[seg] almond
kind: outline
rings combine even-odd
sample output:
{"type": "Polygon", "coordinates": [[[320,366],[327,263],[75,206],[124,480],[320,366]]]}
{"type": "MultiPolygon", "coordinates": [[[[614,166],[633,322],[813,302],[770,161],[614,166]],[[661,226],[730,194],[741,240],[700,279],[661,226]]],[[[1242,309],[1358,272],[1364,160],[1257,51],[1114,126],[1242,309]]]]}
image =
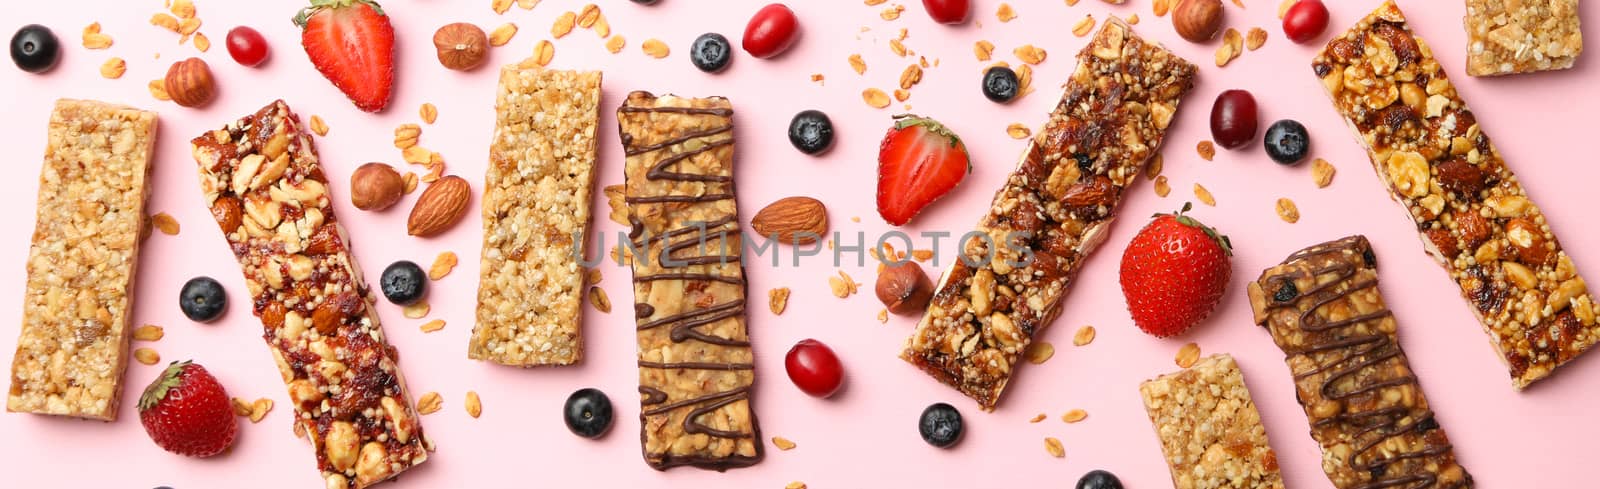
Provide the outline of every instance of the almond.
{"type": "Polygon", "coordinates": [[[788,197],[774,202],[761,210],[752,218],[751,225],[757,233],[764,237],[775,237],[779,242],[799,245],[813,243],[827,232],[828,224],[825,205],[818,200],[807,197],[788,197]]]}
{"type": "Polygon", "coordinates": [[[420,195],[408,219],[408,235],[426,237],[439,234],[449,229],[464,215],[468,201],[471,196],[471,188],[467,181],[458,176],[451,175],[442,178],[433,183],[420,195]]]}

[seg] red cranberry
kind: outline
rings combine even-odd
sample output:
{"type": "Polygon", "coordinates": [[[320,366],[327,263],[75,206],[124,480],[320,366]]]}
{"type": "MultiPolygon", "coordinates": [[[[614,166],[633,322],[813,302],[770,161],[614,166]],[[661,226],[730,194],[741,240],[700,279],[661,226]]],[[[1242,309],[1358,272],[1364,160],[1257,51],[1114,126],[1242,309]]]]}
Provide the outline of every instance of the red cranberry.
{"type": "Polygon", "coordinates": [[[1210,128],[1214,141],[1223,148],[1234,149],[1242,146],[1253,140],[1258,126],[1257,115],[1257,103],[1249,92],[1242,90],[1228,90],[1219,94],[1213,105],[1210,118],[1210,128]]]}
{"type": "Polygon", "coordinates": [[[1283,19],[1283,28],[1287,38],[1297,43],[1305,43],[1319,37],[1324,31],[1329,21],[1329,12],[1323,3],[1319,0],[1300,0],[1285,12],[1283,19]]]}
{"type": "Polygon", "coordinates": [[[806,339],[797,343],[788,353],[785,360],[787,373],[794,384],[804,392],[814,397],[825,398],[835,393],[842,384],[844,375],[842,366],[834,352],[826,345],[814,339],[806,339]]]}

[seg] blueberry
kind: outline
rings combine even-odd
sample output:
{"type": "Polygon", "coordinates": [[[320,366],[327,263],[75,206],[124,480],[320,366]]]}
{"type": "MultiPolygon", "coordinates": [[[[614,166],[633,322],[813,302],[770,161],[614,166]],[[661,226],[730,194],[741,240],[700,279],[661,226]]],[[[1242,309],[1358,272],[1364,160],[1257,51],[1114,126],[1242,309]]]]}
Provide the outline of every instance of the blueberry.
{"type": "Polygon", "coordinates": [[[805,154],[812,155],[821,154],[831,147],[834,139],[834,133],[831,120],[825,113],[817,110],[806,110],[795,114],[788,128],[788,138],[794,147],[805,154]]]}
{"type": "Polygon", "coordinates": [[[1120,481],[1115,475],[1103,470],[1094,470],[1085,474],[1077,483],[1076,489],[1124,489],[1120,481]]]}
{"type": "Polygon", "coordinates": [[[1266,132],[1264,143],[1265,148],[1269,156],[1276,162],[1283,165],[1293,165],[1303,160],[1309,152],[1310,140],[1306,128],[1301,124],[1295,121],[1286,119],[1278,121],[1271,125],[1266,132]]]}
{"type": "Polygon", "coordinates": [[[652,5],[656,4],[659,0],[630,0],[634,3],[644,5],[652,5]]]}
{"type": "Polygon", "coordinates": [[[567,399],[564,408],[565,423],[571,432],[581,437],[593,439],[604,435],[612,425],[613,419],[613,412],[612,405],[609,399],[602,391],[592,388],[585,388],[574,392],[567,399]]]}
{"type": "Polygon", "coordinates": [[[723,36],[716,33],[707,33],[701,35],[694,41],[690,51],[690,58],[694,65],[703,72],[712,73],[719,72],[726,68],[731,60],[732,52],[731,43],[723,36]]]}
{"type": "Polygon", "coordinates": [[[923,412],[919,421],[919,431],[923,439],[931,445],[943,448],[951,446],[959,441],[963,432],[963,424],[960,412],[954,407],[946,403],[936,403],[927,407],[923,412]]]}
{"type": "Polygon", "coordinates": [[[380,278],[380,286],[385,297],[392,303],[403,306],[414,304],[425,295],[427,278],[421,268],[411,261],[402,260],[389,265],[383,272],[380,278]]]}
{"type": "Polygon", "coordinates": [[[59,59],[60,49],[57,37],[46,27],[35,24],[30,24],[19,29],[13,36],[10,46],[10,54],[14,62],[20,69],[32,73],[40,73],[48,70],[54,66],[59,59]]]}
{"type": "Polygon", "coordinates": [[[227,300],[225,291],[221,284],[209,277],[202,276],[191,279],[185,283],[180,292],[180,309],[190,319],[197,322],[208,322],[216,319],[222,315],[226,308],[227,300]]]}
{"type": "Polygon", "coordinates": [[[1002,103],[1009,102],[1017,96],[1020,88],[1020,82],[1015,72],[1011,68],[1000,66],[990,67],[985,73],[982,82],[983,93],[987,98],[995,102],[1002,103]]]}

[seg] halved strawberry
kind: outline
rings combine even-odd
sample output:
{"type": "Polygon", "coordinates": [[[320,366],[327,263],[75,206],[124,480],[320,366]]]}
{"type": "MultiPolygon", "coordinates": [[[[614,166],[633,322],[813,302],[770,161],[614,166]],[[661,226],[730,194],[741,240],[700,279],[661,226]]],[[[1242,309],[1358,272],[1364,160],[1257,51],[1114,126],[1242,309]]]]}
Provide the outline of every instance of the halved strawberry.
{"type": "Polygon", "coordinates": [[[387,105],[393,84],[394,72],[394,32],[389,20],[377,3],[371,0],[311,0],[309,7],[305,7],[295,16],[294,23],[302,28],[302,44],[312,62],[323,75],[350,98],[358,108],[370,112],[379,112],[387,105]]]}
{"type": "Polygon", "coordinates": [[[970,170],[970,158],[964,145],[958,137],[937,121],[913,115],[899,115],[893,128],[888,131],[880,146],[877,203],[879,214],[889,223],[897,226],[905,224],[929,204],[948,193],[960,183],[970,170]]]}

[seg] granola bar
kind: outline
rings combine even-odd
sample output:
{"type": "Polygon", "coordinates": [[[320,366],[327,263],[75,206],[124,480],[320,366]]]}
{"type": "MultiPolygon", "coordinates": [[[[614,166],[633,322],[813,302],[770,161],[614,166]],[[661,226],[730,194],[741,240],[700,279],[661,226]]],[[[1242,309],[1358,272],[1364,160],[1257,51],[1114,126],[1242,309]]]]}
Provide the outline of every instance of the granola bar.
{"type": "Polygon", "coordinates": [[[1280,489],[1284,488],[1275,453],[1270,446],[1259,414],[1237,365],[1229,354],[1216,354],[1201,360],[1192,367],[1140,383],[1140,391],[1148,414],[1160,441],[1176,489],[1238,488],[1243,489],[1269,488],[1280,489]]]}
{"type": "Polygon", "coordinates": [[[1578,0],[1466,0],[1467,11],[1464,21],[1469,43],[1467,73],[1472,76],[1489,76],[1566,69],[1572,67],[1583,48],[1578,11],[1578,0]]]}
{"type": "Polygon", "coordinates": [[[643,455],[649,465],[659,470],[686,465],[720,470],[753,465],[763,457],[763,445],[750,399],[754,378],[753,355],[744,318],[746,285],[739,254],[742,250],[732,174],[734,147],[731,103],[722,97],[695,99],[633,91],[617,113],[626,158],[625,199],[629,212],[640,384],[643,455]]]}
{"type": "Polygon", "coordinates": [[[1121,21],[1108,21],[1094,39],[1078,55],[1078,66],[1065,87],[1064,95],[1042,130],[1030,141],[1020,161],[977,226],[975,234],[984,236],[963,242],[962,255],[941,280],[929,307],[900,357],[977,401],[984,410],[992,410],[1033,336],[1056,317],[1071,280],[1086,259],[1105,238],[1124,190],[1137,180],[1145,163],[1159,146],[1182,97],[1191,89],[1197,67],[1163,48],[1138,37],[1121,21]]]}
{"type": "Polygon", "coordinates": [[[1323,469],[1338,489],[1389,487],[1470,488],[1473,480],[1457,462],[1445,432],[1441,429],[1397,339],[1397,323],[1378,290],[1376,256],[1364,236],[1353,236],[1303,249],[1289,256],[1283,263],[1265,270],[1257,281],[1248,284],[1248,294],[1256,322],[1267,329],[1282,352],[1295,381],[1296,397],[1306,412],[1313,436],[1323,449],[1323,469]]]}
{"type": "Polygon", "coordinates": [[[101,102],[63,99],[56,102],[48,126],[48,141],[40,178],[36,225],[27,263],[27,278],[22,306],[22,322],[7,401],[7,411],[82,417],[109,421],[115,419],[128,355],[128,315],[149,186],[148,173],[157,131],[157,114],[101,102]]]}
{"type": "Polygon", "coordinates": [[[192,140],[205,201],[241,266],[254,313],[264,324],[263,336],[287,386],[296,417],[296,432],[309,436],[327,489],[363,488],[392,477],[426,460],[432,444],[425,438],[396,362],[399,353],[387,342],[372,303],[375,299],[350,251],[349,238],[334,215],[327,183],[311,140],[285,102],[276,101],[251,115],[192,140]]]}
{"type": "Polygon", "coordinates": [[[497,117],[482,205],[484,233],[476,323],[468,346],[468,357],[512,366],[571,365],[581,360],[582,344],[580,315],[584,273],[578,262],[590,217],[590,197],[594,184],[601,73],[507,67],[502,68],[497,97],[497,117]]]}
{"type": "Polygon", "coordinates": [[[1333,41],[1315,59],[1313,67],[1330,94],[1336,108],[1352,126],[1394,199],[1405,207],[1422,236],[1426,251],[1443,265],[1466,298],[1506,364],[1517,390],[1528,386],[1589,349],[1600,337],[1593,298],[1545,218],[1479,125],[1422,39],[1412,35],[1400,10],[1390,1],[1333,41]]]}

